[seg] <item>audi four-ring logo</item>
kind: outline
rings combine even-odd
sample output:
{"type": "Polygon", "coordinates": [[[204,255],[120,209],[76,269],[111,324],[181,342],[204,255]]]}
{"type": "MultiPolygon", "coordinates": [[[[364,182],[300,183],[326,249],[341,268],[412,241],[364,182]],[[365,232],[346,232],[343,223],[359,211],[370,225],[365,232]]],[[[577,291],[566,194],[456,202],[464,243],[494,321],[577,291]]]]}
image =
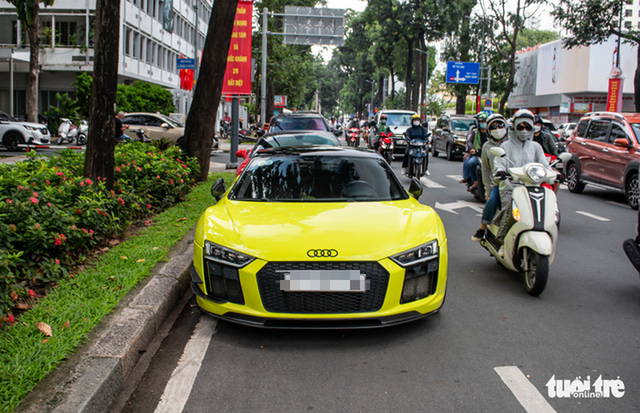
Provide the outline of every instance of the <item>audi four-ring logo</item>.
{"type": "Polygon", "coordinates": [[[310,257],[337,257],[338,255],[338,251],[334,249],[312,249],[307,251],[307,256],[310,257]]]}

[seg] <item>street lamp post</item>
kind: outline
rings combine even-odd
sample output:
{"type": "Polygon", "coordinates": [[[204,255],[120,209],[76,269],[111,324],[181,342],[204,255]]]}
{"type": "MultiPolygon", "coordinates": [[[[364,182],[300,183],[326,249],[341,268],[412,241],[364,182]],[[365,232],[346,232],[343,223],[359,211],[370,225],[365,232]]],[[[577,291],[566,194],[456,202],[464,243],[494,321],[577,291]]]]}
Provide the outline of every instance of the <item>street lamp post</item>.
{"type": "Polygon", "coordinates": [[[425,78],[424,94],[425,98],[425,119],[426,117],[426,106],[428,97],[427,92],[428,79],[429,69],[429,51],[424,51],[420,49],[416,48],[415,49],[415,50],[421,53],[426,55],[426,59],[425,78]]]}
{"type": "Polygon", "coordinates": [[[370,112],[374,113],[373,112],[373,108],[374,94],[374,89],[375,81],[367,80],[365,80],[366,82],[371,83],[372,89],[371,104],[370,108],[370,112]]]}

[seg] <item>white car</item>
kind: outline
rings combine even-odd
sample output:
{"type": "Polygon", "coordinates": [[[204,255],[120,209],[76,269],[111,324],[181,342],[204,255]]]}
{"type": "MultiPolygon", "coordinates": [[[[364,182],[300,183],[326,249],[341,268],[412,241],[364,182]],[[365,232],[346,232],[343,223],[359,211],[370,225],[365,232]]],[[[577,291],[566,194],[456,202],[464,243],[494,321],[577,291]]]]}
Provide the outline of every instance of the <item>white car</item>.
{"type": "Polygon", "coordinates": [[[561,138],[565,139],[570,136],[576,126],[576,123],[563,123],[558,127],[558,131],[560,135],[560,139],[561,138]]]}
{"type": "MultiPolygon", "coordinates": [[[[399,153],[405,153],[406,143],[403,138],[403,135],[406,130],[411,127],[411,119],[413,115],[417,114],[417,112],[405,110],[384,110],[379,112],[374,116],[375,124],[378,125],[380,117],[383,114],[387,115],[387,124],[394,134],[394,139],[395,143],[394,148],[394,152],[399,153]]],[[[369,135],[368,144],[370,148],[374,148],[374,142],[376,135],[375,130],[371,129],[369,135]]]]}
{"type": "Polygon", "coordinates": [[[50,135],[46,125],[36,123],[22,122],[18,121],[4,112],[0,112],[0,143],[9,151],[18,151],[24,149],[19,147],[20,144],[30,144],[41,145],[50,143],[50,135]]]}

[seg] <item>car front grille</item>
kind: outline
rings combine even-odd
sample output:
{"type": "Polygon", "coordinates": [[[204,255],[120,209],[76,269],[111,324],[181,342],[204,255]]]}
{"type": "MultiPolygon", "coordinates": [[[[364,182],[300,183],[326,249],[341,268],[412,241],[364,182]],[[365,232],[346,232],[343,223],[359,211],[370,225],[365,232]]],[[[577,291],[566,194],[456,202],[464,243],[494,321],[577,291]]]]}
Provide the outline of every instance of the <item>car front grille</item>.
{"type": "Polygon", "coordinates": [[[262,302],[266,310],[270,312],[288,313],[330,314],[370,312],[377,311],[381,308],[385,298],[390,274],[377,262],[342,262],[320,261],[318,262],[271,262],[265,265],[257,274],[257,280],[262,302]],[[364,275],[369,288],[364,292],[291,292],[283,291],[280,287],[280,281],[284,279],[284,272],[294,270],[358,270],[364,275]]]}

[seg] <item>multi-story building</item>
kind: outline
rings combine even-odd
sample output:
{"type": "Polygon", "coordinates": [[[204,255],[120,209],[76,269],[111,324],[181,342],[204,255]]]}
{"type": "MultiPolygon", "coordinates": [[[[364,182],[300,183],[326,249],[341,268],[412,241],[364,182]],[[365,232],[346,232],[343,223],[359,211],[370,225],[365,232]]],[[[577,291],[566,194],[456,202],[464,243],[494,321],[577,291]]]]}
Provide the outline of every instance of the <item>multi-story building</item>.
{"type": "MultiPolygon", "coordinates": [[[[120,12],[120,26],[113,29],[119,31],[119,84],[141,80],[163,86],[174,92],[176,106],[179,112],[186,113],[191,97],[190,92],[181,91],[177,61],[179,57],[191,58],[200,57],[212,9],[212,0],[122,0],[120,12]]],[[[80,72],[93,72],[93,25],[95,17],[96,0],[56,0],[53,6],[40,9],[40,18],[42,33],[40,63],[41,67],[39,87],[39,113],[45,113],[50,106],[57,105],[56,93],[74,94],[75,89],[72,83],[80,72]]],[[[5,73],[0,78],[0,109],[20,116],[26,112],[25,98],[26,94],[29,54],[28,41],[25,30],[20,23],[13,5],[4,0],[0,0],[0,73],[5,73]],[[13,103],[10,98],[10,89],[13,89],[13,103]]]]}

